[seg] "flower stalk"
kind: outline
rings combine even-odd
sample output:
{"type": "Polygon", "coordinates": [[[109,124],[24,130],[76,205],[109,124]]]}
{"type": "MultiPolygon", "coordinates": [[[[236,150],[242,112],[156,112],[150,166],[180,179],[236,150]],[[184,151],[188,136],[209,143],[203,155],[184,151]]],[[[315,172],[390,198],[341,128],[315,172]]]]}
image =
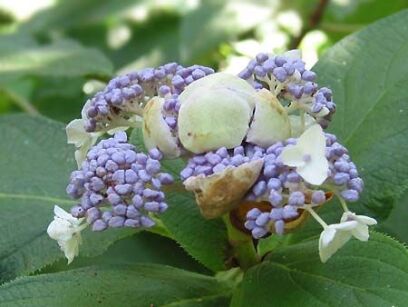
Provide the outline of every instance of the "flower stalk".
{"type": "Polygon", "coordinates": [[[253,241],[252,237],[242,232],[234,227],[231,223],[230,218],[228,213],[223,216],[223,220],[225,224],[227,229],[228,239],[230,244],[232,248],[232,252],[233,256],[238,262],[241,269],[245,271],[260,262],[260,258],[256,251],[253,241]]]}

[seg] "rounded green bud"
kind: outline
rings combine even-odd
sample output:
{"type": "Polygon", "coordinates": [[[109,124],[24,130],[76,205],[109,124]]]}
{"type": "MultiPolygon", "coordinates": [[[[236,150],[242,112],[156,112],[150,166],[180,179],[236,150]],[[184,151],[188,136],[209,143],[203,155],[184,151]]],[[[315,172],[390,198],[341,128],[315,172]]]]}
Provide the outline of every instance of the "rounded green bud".
{"type": "Polygon", "coordinates": [[[253,111],[256,101],[256,91],[245,81],[235,76],[222,73],[217,73],[203,78],[194,82],[186,88],[179,97],[181,104],[178,121],[178,126],[179,138],[184,147],[188,150],[195,153],[200,153],[217,149],[224,146],[228,148],[232,148],[241,144],[247,133],[253,111]]]}

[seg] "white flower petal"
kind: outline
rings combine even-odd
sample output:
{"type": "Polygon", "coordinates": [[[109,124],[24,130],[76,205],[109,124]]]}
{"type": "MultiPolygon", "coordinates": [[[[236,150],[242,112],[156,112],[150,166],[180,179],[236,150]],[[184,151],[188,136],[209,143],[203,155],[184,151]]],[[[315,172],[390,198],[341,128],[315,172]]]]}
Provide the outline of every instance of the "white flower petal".
{"type": "Polygon", "coordinates": [[[282,152],[280,156],[281,161],[286,165],[293,167],[301,167],[305,166],[306,163],[303,152],[298,146],[287,146],[282,152]]]}
{"type": "Polygon", "coordinates": [[[86,159],[86,155],[89,150],[96,142],[101,133],[96,132],[94,133],[89,133],[85,131],[84,126],[84,119],[75,119],[69,123],[66,127],[66,132],[67,136],[68,144],[74,144],[77,149],[75,152],[75,157],[78,167],[79,168],[84,160],[86,159]]]}
{"type": "Polygon", "coordinates": [[[326,158],[322,159],[318,159],[317,157],[313,158],[312,156],[311,161],[310,161],[302,166],[300,164],[296,170],[299,175],[306,181],[311,184],[316,185],[321,185],[326,179],[328,175],[328,162],[326,158]]]}
{"type": "Polygon", "coordinates": [[[325,247],[330,244],[331,241],[333,240],[336,233],[336,230],[333,228],[328,227],[322,231],[319,242],[320,248],[325,247]]]}
{"type": "Polygon", "coordinates": [[[351,233],[348,231],[344,231],[338,230],[337,232],[336,230],[334,237],[329,244],[326,245],[323,243],[327,235],[328,234],[323,231],[320,237],[319,244],[319,255],[322,262],[324,263],[344,245],[351,237],[351,233]]]}
{"type": "Polygon", "coordinates": [[[73,144],[77,147],[79,147],[86,143],[91,136],[90,135],[90,134],[85,131],[84,124],[84,120],[82,119],[75,119],[69,123],[66,127],[66,132],[67,136],[68,144],[73,144]]]}
{"type": "Polygon", "coordinates": [[[72,236],[70,240],[59,242],[59,245],[64,254],[68,261],[69,265],[77,255],[78,257],[79,251],[79,246],[82,242],[82,241],[80,233],[78,233],[73,236],[72,236]]]}
{"type": "Polygon", "coordinates": [[[367,225],[359,224],[356,228],[351,231],[351,234],[357,239],[361,241],[368,241],[369,237],[369,232],[368,227],[367,225]]]}
{"type": "Polygon", "coordinates": [[[354,229],[358,226],[358,222],[354,221],[346,221],[344,222],[343,222],[336,224],[329,225],[329,227],[330,227],[337,230],[344,231],[350,231],[354,229]]]}
{"type": "Polygon", "coordinates": [[[321,126],[316,124],[307,129],[299,138],[297,144],[302,150],[305,154],[309,154],[313,160],[315,159],[319,160],[323,158],[327,161],[325,154],[326,142],[324,134],[321,126]]]}

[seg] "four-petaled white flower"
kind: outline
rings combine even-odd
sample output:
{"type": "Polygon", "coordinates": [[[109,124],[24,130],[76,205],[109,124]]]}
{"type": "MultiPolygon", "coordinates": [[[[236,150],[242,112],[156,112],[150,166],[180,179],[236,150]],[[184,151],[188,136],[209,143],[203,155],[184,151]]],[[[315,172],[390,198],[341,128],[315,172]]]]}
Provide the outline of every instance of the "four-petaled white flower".
{"type": "Polygon", "coordinates": [[[79,246],[81,243],[81,236],[80,232],[89,225],[85,222],[84,224],[84,218],[79,219],[74,217],[68,213],[58,206],[54,206],[54,220],[48,225],[47,232],[50,237],[58,242],[58,244],[68,260],[68,265],[73,261],[74,257],[78,256],[79,252],[79,246]]]}
{"type": "Polygon", "coordinates": [[[369,237],[368,225],[374,225],[377,223],[375,219],[361,215],[357,215],[349,211],[345,211],[342,217],[340,223],[326,226],[320,236],[319,245],[319,254],[322,262],[324,263],[346,243],[352,236],[361,241],[367,241],[369,237]]]}
{"type": "Polygon", "coordinates": [[[329,166],[325,153],[326,147],[326,140],[322,128],[318,125],[313,125],[304,132],[297,140],[297,144],[293,146],[289,146],[283,150],[280,156],[282,163],[291,167],[295,167],[298,174],[307,182],[314,185],[320,185],[328,178],[329,166]]]}

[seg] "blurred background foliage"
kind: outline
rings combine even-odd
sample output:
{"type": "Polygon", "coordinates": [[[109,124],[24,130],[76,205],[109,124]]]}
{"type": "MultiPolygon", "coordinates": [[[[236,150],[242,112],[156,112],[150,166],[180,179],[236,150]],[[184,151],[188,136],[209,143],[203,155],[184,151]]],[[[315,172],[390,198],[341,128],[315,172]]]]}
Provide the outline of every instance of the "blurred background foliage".
{"type": "Polygon", "coordinates": [[[257,52],[278,52],[293,48],[301,48],[307,65],[311,67],[322,53],[340,39],[376,20],[408,7],[408,0],[263,0],[253,1],[245,0],[74,0],[0,0],[0,113],[19,112],[40,113],[55,119],[66,122],[79,116],[81,108],[87,97],[99,89],[115,74],[174,61],[187,65],[196,63],[235,73],[239,72],[257,52]]]}

